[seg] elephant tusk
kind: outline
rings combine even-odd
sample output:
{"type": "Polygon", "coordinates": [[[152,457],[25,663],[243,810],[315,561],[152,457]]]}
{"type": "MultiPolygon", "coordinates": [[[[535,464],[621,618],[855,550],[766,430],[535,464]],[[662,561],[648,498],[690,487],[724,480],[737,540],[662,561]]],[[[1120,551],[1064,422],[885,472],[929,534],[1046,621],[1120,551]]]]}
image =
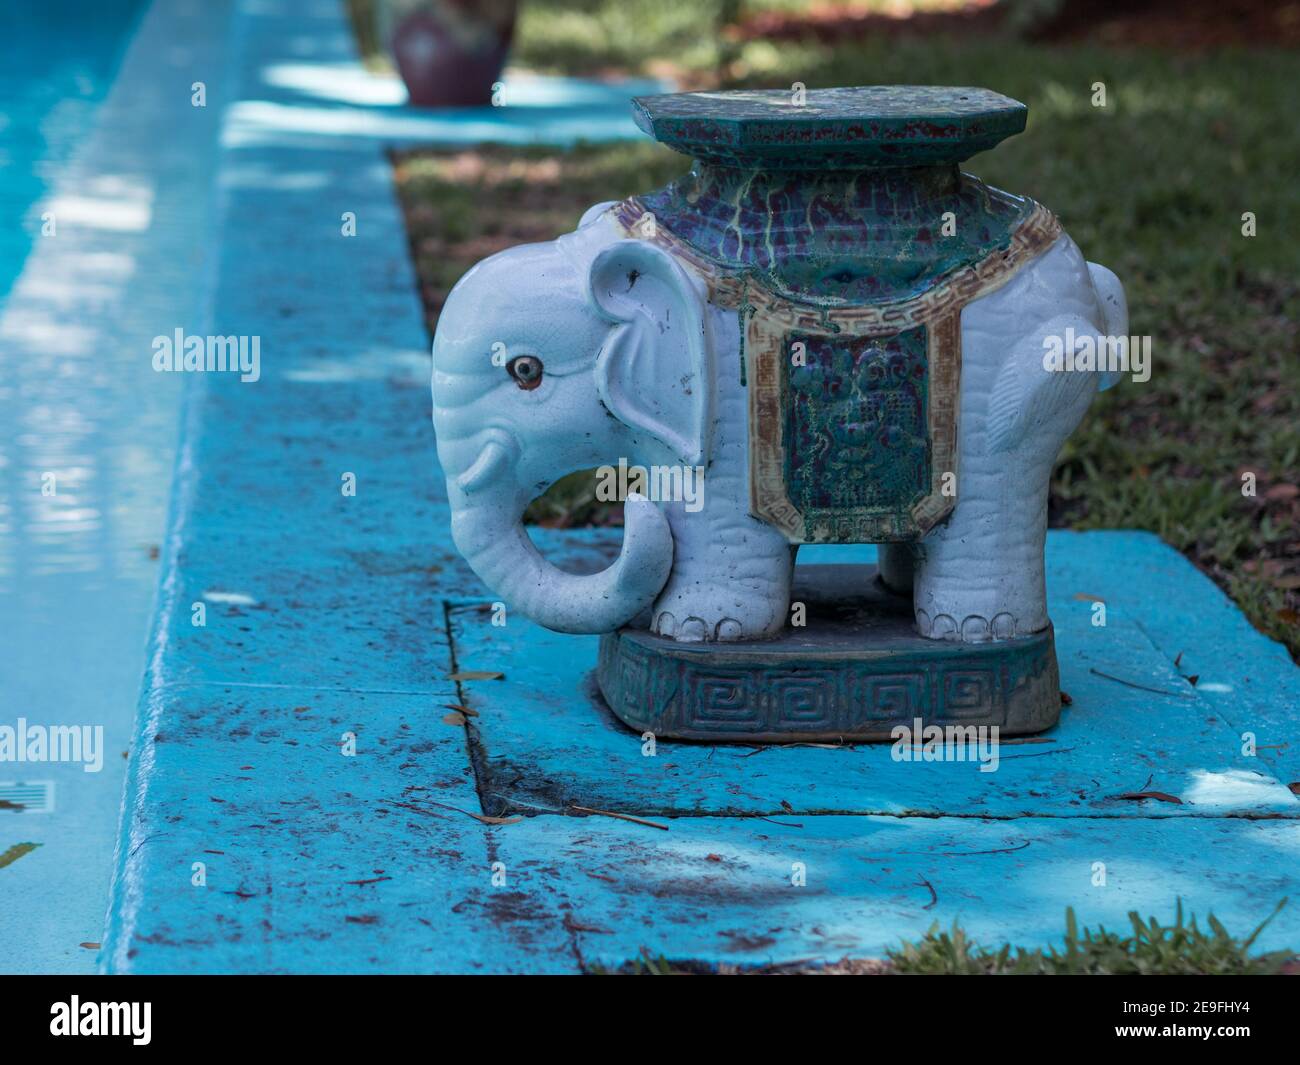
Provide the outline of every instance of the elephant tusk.
{"type": "Polygon", "coordinates": [[[512,463],[515,457],[513,443],[500,435],[494,435],[485,445],[473,464],[457,478],[457,485],[463,493],[470,494],[485,483],[491,483],[500,473],[504,465],[512,463]]]}

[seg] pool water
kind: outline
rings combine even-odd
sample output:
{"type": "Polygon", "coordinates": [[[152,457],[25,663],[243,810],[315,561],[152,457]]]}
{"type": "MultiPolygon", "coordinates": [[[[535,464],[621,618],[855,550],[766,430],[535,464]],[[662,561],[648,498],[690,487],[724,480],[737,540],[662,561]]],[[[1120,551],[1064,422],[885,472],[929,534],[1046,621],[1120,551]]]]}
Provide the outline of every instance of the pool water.
{"type": "Polygon", "coordinates": [[[145,0],[0,0],[0,304],[19,275],[41,226],[38,205],[56,174],[91,128],[96,107],[104,99],[132,31],[145,5],[145,0]]]}
{"type": "Polygon", "coordinates": [[[0,972],[87,972],[93,970],[105,910],[125,762],[140,684],[171,470],[177,391],[142,380],[136,351],[148,349],[128,334],[136,258],[149,234],[105,230],[95,217],[61,218],[54,236],[41,235],[41,213],[60,200],[87,195],[86,181],[102,175],[100,127],[113,110],[111,90],[148,5],[142,0],[0,0],[0,725],[10,729],[72,727],[95,739],[95,761],[0,761],[0,797],[20,806],[0,807],[0,885],[0,972]]]}

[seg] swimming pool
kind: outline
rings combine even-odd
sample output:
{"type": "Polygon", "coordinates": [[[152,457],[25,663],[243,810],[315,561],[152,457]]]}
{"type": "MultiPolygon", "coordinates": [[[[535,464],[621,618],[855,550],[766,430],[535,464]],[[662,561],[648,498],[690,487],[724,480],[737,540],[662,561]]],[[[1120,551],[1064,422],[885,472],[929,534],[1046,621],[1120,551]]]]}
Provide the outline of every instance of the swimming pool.
{"type": "Polygon", "coordinates": [[[3,28],[0,69],[0,304],[5,300],[42,226],[37,205],[48,189],[53,178],[91,127],[98,104],[103,100],[146,0],[0,0],[0,24],[3,28]]]}
{"type": "Polygon", "coordinates": [[[204,252],[209,245],[212,166],[220,108],[192,108],[188,88],[196,72],[221,91],[231,4],[140,0],[0,0],[0,323],[0,727],[24,736],[78,735],[80,752],[37,746],[35,756],[0,758],[0,861],[0,972],[91,972],[103,927],[127,751],[131,744],[165,528],[182,391],[175,380],[151,370],[150,338],[193,322],[201,302],[204,252]],[[55,233],[42,233],[42,213],[54,216],[55,233]]]}

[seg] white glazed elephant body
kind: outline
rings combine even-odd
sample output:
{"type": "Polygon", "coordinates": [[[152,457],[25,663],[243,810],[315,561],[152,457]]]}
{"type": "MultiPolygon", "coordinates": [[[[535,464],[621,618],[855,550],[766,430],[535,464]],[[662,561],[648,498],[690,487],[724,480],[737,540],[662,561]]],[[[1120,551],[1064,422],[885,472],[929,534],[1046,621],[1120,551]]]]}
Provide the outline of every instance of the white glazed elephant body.
{"type": "MultiPolygon", "coordinates": [[[[794,549],[782,533],[749,514],[749,403],[741,372],[741,330],[737,312],[709,304],[707,280],[652,242],[630,237],[606,205],[596,205],[576,231],[554,242],[511,249],[476,265],[450,294],[435,337],[433,391],[439,455],[448,480],[455,541],[481,579],[510,605],[547,627],[570,632],[608,632],[648,612],[653,631],[684,642],[773,637],[787,623],[794,549]],[[520,525],[525,506],[559,477],[576,470],[619,462],[705,467],[702,509],[630,497],[619,559],[601,574],[578,577],[543,561],[520,525]]],[[[918,543],[882,545],[881,574],[895,588],[912,581],[918,631],[933,638],[981,641],[1038,632],[1047,626],[1043,566],[1048,480],[1056,454],[1107,377],[1094,371],[1049,371],[1043,363],[1045,337],[1124,335],[1127,325],[1122,289],[1112,273],[1087,263],[1071,240],[1063,236],[1001,287],[969,303],[962,312],[956,504],[950,516],[918,543]]]]}

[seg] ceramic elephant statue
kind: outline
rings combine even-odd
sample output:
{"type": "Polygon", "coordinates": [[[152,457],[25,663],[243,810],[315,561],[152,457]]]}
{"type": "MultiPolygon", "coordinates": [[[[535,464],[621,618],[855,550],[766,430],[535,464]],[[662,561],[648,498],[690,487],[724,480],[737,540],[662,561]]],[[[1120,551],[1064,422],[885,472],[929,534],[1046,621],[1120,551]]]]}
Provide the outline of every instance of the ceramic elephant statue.
{"type": "Polygon", "coordinates": [[[1059,448],[1115,372],[1088,362],[1064,371],[1044,361],[1053,340],[1089,345],[1128,332],[1124,291],[1114,273],[1088,262],[1044,207],[986,187],[945,158],[908,168],[876,167],[857,141],[853,160],[803,154],[798,169],[690,143],[680,149],[704,157],[687,178],[657,193],[592,207],[568,235],[493,255],[461,278],[442,310],[433,347],[433,398],[439,457],[447,479],[455,543],[485,584],[515,609],[548,628],[575,633],[608,632],[634,622],[675,641],[737,641],[774,637],[789,621],[792,569],[801,542],[879,542],[882,581],[912,598],[917,632],[937,640],[994,641],[1039,632],[1048,626],[1043,561],[1048,481],[1059,448]],[[607,570],[591,575],[570,575],[544,560],[521,525],[527,504],[563,474],[623,461],[645,467],[703,468],[702,507],[629,496],[621,552],[607,570]],[[968,228],[954,249],[938,250],[937,229],[948,215],[968,228]]]}

